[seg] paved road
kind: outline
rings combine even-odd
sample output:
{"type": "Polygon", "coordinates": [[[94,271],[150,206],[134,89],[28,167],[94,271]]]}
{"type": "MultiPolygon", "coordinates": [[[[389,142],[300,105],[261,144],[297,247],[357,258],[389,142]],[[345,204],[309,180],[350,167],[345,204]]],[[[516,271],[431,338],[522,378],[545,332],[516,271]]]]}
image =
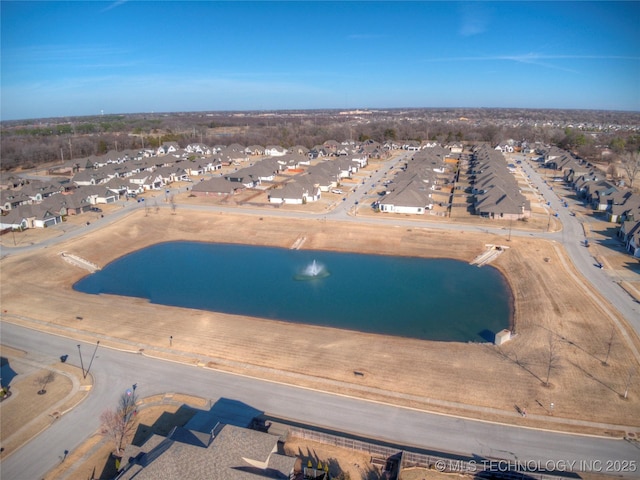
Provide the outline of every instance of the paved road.
{"type": "MultiPolygon", "coordinates": [[[[579,202],[572,200],[567,200],[569,207],[565,207],[563,202],[544,180],[527,163],[523,162],[523,170],[529,177],[532,183],[549,203],[552,210],[558,213],[558,218],[562,221],[563,229],[559,232],[547,237],[557,241],[563,245],[575,267],[609,302],[608,306],[620,312],[639,336],[640,334],[640,304],[624,291],[606,271],[597,267],[597,260],[593,257],[591,249],[584,246],[585,235],[581,217],[571,215],[571,208],[579,202]]],[[[560,188],[560,183],[555,188],[560,188]]]]}
{"type": "MultiPolygon", "coordinates": [[[[64,450],[72,450],[81,444],[90,433],[98,429],[100,412],[116,405],[118,396],[135,383],[141,397],[168,392],[181,392],[211,399],[214,406],[235,401],[237,417],[261,412],[361,435],[436,450],[457,452],[482,458],[498,458],[512,461],[571,462],[622,462],[640,459],[640,445],[626,441],[574,435],[505,426],[434,414],[274,383],[252,378],[234,375],[193,366],[152,359],[138,354],[121,352],[100,347],[91,369],[95,382],[94,389],[86,400],[21,449],[4,460],[1,466],[2,480],[39,478],[58,462],[64,450]]],[[[64,353],[69,353],[68,363],[80,366],[77,341],[30,330],[2,322],[2,343],[27,351],[29,360],[51,363],[64,353]]],[[[86,359],[94,349],[94,344],[81,344],[86,359]]],[[[626,472],[633,477],[640,477],[640,472],[626,472]]]]}
{"type": "MultiPolygon", "coordinates": [[[[146,358],[141,356],[101,349],[92,369],[97,383],[89,399],[23,448],[4,460],[0,466],[3,479],[39,478],[57,462],[62,450],[75,448],[92,432],[98,428],[98,415],[106,408],[114,405],[120,393],[133,383],[138,383],[142,397],[174,390],[213,399],[226,398],[246,402],[250,407],[263,411],[329,427],[406,444],[485,457],[563,461],[578,460],[620,461],[640,459],[640,446],[636,443],[575,436],[496,425],[430,414],[330,395],[146,358]]],[[[554,240],[564,245],[574,265],[608,300],[606,307],[620,311],[636,331],[640,333],[640,306],[616,284],[606,272],[596,267],[590,250],[581,244],[584,236],[580,219],[569,215],[569,209],[563,206],[557,196],[529,166],[523,163],[523,169],[557,213],[565,228],[559,233],[511,231],[512,236],[535,236],[554,240]]],[[[374,218],[352,216],[353,206],[362,200],[364,193],[382,178],[385,170],[381,169],[356,188],[352,194],[333,211],[320,215],[340,221],[376,223],[387,225],[473,231],[486,231],[506,235],[505,229],[402,219],[388,214],[374,218]]],[[[29,351],[32,357],[48,363],[62,354],[78,351],[74,341],[29,331],[2,323],[2,342],[29,351]]],[[[121,209],[86,226],[69,229],[64,236],[51,239],[40,245],[1,249],[4,255],[53,246],[63,239],[81,235],[115,221],[144,205],[130,201],[121,209]]],[[[268,215],[296,218],[318,218],[318,214],[310,214],[279,209],[245,209],[178,205],[179,209],[209,210],[256,215],[268,215]]]]}

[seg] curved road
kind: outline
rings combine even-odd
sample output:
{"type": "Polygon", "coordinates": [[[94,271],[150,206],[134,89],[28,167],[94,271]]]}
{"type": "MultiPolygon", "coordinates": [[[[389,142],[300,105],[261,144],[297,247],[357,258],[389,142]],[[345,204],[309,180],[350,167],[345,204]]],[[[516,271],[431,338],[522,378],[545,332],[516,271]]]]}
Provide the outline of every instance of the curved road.
{"type": "MultiPolygon", "coordinates": [[[[59,461],[65,449],[71,451],[81,444],[89,434],[99,429],[99,413],[115,405],[120,394],[133,384],[137,384],[137,391],[141,397],[172,392],[181,392],[211,399],[212,404],[223,398],[243,403],[249,409],[372,438],[378,438],[401,444],[461,453],[482,458],[498,458],[512,461],[569,462],[586,463],[629,462],[640,458],[640,445],[626,441],[575,435],[507,426],[435,414],[280,384],[188,365],[153,359],[134,353],[127,353],[100,347],[90,371],[95,380],[93,390],[86,400],[27,444],[1,462],[2,479],[38,479],[59,461]]],[[[2,327],[3,342],[28,352],[26,359],[50,364],[65,352],[69,354],[68,362],[80,366],[76,340],[51,335],[4,323],[2,327]]],[[[638,468],[626,475],[640,477],[638,468]]],[[[86,352],[93,351],[94,345],[84,344],[86,352]]]]}

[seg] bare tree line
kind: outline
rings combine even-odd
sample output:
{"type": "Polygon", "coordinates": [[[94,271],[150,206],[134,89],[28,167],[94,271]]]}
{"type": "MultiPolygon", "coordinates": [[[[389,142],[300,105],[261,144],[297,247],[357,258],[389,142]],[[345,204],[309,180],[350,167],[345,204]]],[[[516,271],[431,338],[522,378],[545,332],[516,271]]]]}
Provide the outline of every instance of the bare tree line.
{"type": "MultiPolygon", "coordinates": [[[[443,144],[455,142],[486,142],[497,144],[508,139],[556,145],[576,152],[584,158],[594,161],[602,160],[602,147],[610,147],[616,156],[608,160],[616,161],[626,153],[640,150],[640,135],[632,131],[594,134],[577,129],[535,125],[525,122],[516,126],[495,120],[496,111],[473,110],[474,117],[470,120],[462,115],[470,112],[446,111],[426,111],[404,112],[397,115],[383,114],[369,117],[341,116],[337,114],[302,112],[298,114],[278,115],[244,114],[240,116],[229,114],[169,114],[151,118],[139,115],[74,119],[63,122],[59,119],[47,122],[23,123],[3,122],[0,149],[3,171],[19,166],[27,168],[47,163],[86,158],[92,155],[100,155],[112,150],[155,148],[166,141],[176,141],[181,147],[198,142],[213,145],[237,143],[244,145],[281,145],[285,147],[300,145],[310,148],[327,140],[346,141],[364,141],[370,139],[381,143],[387,140],[435,141],[443,144]]],[[[527,111],[514,111],[509,114],[526,116],[527,111]]]]}

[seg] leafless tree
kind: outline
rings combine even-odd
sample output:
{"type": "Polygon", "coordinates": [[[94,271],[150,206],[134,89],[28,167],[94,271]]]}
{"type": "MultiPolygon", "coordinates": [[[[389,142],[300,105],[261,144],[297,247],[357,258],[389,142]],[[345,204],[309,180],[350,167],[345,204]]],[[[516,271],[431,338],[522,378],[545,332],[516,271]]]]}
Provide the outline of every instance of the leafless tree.
{"type": "Polygon", "coordinates": [[[101,433],[109,437],[113,442],[117,456],[121,455],[125,445],[131,440],[137,426],[136,411],[137,396],[134,388],[126,391],[120,397],[116,409],[108,409],[101,414],[101,433]]]}
{"type": "Polygon", "coordinates": [[[621,164],[622,168],[627,176],[629,188],[633,188],[634,181],[637,175],[640,171],[640,151],[635,151],[626,153],[621,156],[621,164]]]}
{"type": "Polygon", "coordinates": [[[41,395],[46,393],[46,389],[47,385],[55,380],[55,376],[54,372],[50,371],[47,372],[36,379],[36,381],[40,388],[37,393],[41,395]]]}
{"type": "Polygon", "coordinates": [[[546,387],[550,386],[550,379],[552,371],[559,368],[560,358],[558,350],[558,342],[554,334],[550,333],[549,335],[545,353],[546,379],[544,383],[546,387]]]}

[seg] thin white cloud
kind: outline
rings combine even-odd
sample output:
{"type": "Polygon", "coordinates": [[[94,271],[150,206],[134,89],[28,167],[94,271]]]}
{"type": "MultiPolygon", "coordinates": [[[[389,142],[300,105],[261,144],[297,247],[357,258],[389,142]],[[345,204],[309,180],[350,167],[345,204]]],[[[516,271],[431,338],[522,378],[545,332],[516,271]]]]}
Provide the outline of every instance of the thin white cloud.
{"type": "Polygon", "coordinates": [[[467,37],[482,34],[488,29],[489,23],[489,16],[484,5],[480,2],[476,2],[472,3],[465,3],[460,6],[460,24],[457,32],[462,36],[467,37]]]}
{"type": "Polygon", "coordinates": [[[536,65],[551,69],[561,70],[572,73],[578,73],[578,72],[563,65],[554,64],[549,62],[555,60],[624,60],[639,61],[640,57],[609,55],[582,55],[566,54],[554,55],[534,53],[525,53],[527,54],[475,56],[453,57],[431,58],[421,60],[425,62],[474,62],[497,61],[509,61],[517,63],[536,65]]]}
{"type": "Polygon", "coordinates": [[[127,3],[128,0],[117,0],[115,1],[103,9],[102,8],[101,13],[111,10],[120,6],[126,3],[127,3]]]}

